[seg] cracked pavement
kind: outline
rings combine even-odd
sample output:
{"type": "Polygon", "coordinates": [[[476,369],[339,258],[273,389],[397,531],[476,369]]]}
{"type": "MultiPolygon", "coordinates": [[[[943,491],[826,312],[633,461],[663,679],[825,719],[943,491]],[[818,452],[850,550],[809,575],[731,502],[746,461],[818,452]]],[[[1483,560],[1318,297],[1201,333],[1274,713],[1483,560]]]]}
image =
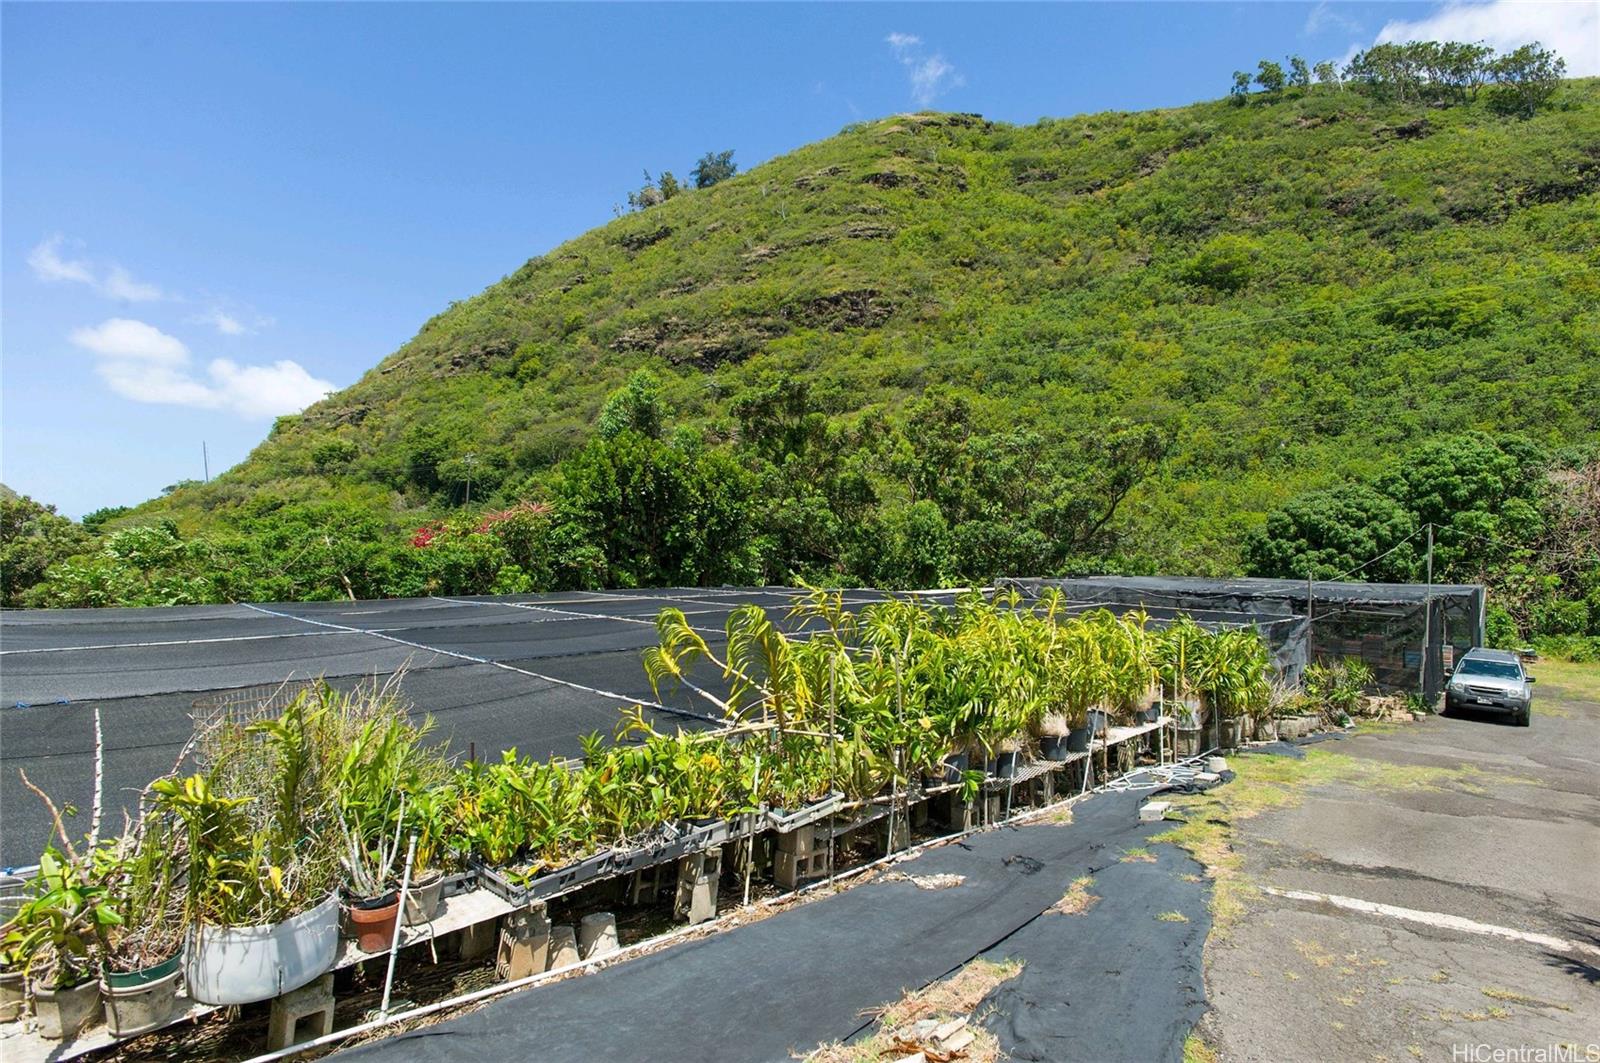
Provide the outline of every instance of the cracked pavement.
{"type": "Polygon", "coordinates": [[[1337,743],[1337,752],[1395,766],[1451,769],[1454,779],[1425,788],[1329,783],[1305,790],[1301,803],[1238,822],[1233,843],[1253,884],[1377,902],[1561,939],[1589,947],[1569,950],[1264,894],[1254,894],[1243,918],[1207,943],[1207,987],[1213,1006],[1198,1031],[1221,1059],[1288,1061],[1338,1059],[1459,1061],[1456,1046],[1489,1046],[1489,1050],[1576,1044],[1579,1059],[1600,1059],[1600,1009],[1600,771],[1600,702],[1544,689],[1544,709],[1525,730],[1491,717],[1439,718],[1337,743]]]}

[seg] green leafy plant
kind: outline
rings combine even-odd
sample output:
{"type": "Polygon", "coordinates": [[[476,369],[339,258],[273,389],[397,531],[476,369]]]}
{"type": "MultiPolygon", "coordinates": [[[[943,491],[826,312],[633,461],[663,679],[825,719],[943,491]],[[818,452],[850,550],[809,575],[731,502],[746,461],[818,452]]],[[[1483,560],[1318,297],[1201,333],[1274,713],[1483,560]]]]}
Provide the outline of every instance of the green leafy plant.
{"type": "Polygon", "coordinates": [[[52,845],[45,849],[28,897],[2,931],[9,965],[24,972],[33,984],[52,989],[76,986],[97,974],[97,955],[108,928],[119,925],[123,919],[82,861],[63,854],[52,845]]]}

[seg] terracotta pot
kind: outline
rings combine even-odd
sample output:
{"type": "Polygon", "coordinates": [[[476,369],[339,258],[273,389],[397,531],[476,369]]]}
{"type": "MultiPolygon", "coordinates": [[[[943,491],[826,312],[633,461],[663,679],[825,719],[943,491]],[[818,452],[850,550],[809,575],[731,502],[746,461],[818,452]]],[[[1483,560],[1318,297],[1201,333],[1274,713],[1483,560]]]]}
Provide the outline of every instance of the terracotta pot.
{"type": "Polygon", "coordinates": [[[375,900],[351,903],[346,912],[357,947],[364,952],[375,953],[387,951],[391,946],[400,909],[398,893],[391,893],[375,900]]]}

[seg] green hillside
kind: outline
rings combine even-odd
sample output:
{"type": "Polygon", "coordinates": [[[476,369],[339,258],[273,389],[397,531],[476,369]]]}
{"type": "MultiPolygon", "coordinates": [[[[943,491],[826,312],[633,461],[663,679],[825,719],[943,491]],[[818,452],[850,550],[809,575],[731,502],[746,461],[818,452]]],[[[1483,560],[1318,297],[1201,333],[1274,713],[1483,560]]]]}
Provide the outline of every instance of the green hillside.
{"type": "MultiPolygon", "coordinates": [[[[716,185],[628,214],[528,262],[475,298],[452,304],[354,385],[278,425],[247,461],[207,485],[187,485],[116,520],[122,528],[169,516],[182,536],[260,536],[276,511],[288,540],[318,526],[363,527],[401,547],[424,521],[516,505],[587,536],[603,558],[574,546],[533,583],[822,579],[897,582],[1084,566],[1209,573],[1239,571],[1245,539],[1273,509],[1312,489],[1378,476],[1397,454],[1450,434],[1520,432],[1551,455],[1593,444],[1600,424],[1600,81],[1568,81],[1534,118],[1518,121],[1476,104],[1400,103],[1327,86],[1141,113],[1106,113],[1013,126],[960,114],[908,114],[860,124],[716,185]],[[654,371],[612,407],[611,447],[593,446],[603,403],[640,368],[654,371]],[[629,488],[641,467],[657,468],[682,498],[629,488]],[[660,563],[634,564],[627,550],[652,550],[660,563]]],[[[350,583],[312,578],[277,590],[312,596],[344,593],[350,583]]]]}

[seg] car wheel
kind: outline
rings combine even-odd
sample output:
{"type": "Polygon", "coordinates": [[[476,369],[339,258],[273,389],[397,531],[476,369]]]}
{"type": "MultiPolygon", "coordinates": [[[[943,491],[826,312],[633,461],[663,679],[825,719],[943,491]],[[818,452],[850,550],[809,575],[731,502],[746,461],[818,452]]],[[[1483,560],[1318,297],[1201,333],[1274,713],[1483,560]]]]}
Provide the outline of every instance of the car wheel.
{"type": "Polygon", "coordinates": [[[1515,719],[1515,725],[1521,727],[1529,727],[1531,722],[1531,707],[1522,710],[1517,715],[1515,719]]]}

